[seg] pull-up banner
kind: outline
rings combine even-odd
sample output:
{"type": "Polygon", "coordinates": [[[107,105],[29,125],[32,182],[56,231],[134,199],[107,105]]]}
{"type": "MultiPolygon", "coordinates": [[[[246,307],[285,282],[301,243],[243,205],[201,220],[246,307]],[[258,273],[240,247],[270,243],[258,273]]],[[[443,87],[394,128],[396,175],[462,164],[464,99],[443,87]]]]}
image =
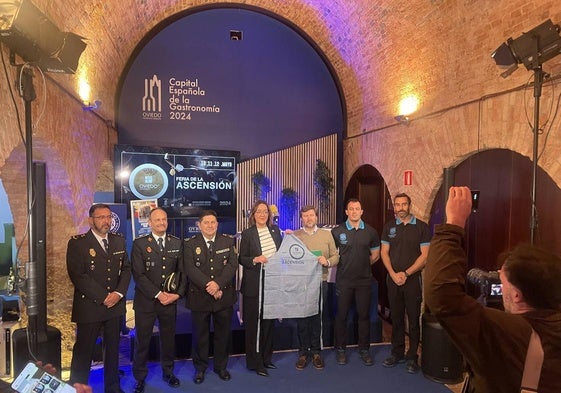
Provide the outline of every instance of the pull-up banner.
{"type": "Polygon", "coordinates": [[[263,314],[263,319],[294,318],[302,318],[318,314],[322,273],[321,265],[317,261],[318,257],[308,250],[304,244],[295,236],[291,234],[287,234],[276,254],[271,257],[262,271],[264,275],[263,314]]]}

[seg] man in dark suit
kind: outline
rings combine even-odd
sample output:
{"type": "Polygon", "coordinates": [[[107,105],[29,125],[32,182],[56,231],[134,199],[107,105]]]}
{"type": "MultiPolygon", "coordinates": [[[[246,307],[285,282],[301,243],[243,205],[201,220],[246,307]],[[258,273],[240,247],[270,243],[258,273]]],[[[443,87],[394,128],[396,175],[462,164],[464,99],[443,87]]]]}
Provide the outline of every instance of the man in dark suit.
{"type": "Polygon", "coordinates": [[[236,252],[233,238],[227,235],[217,234],[218,224],[216,212],[209,210],[202,212],[199,218],[198,225],[201,232],[184,242],[184,264],[189,280],[186,305],[192,311],[193,335],[193,350],[192,359],[196,371],[194,379],[195,384],[202,384],[209,360],[210,330],[210,320],[212,316],[214,328],[214,371],[224,381],[230,380],[231,376],[227,369],[228,355],[228,346],[230,337],[233,306],[236,301],[236,295],[234,280],[238,265],[236,252]]]}
{"type": "Polygon", "coordinates": [[[73,298],[72,321],[77,323],[76,342],[73,349],[70,380],[71,384],[76,383],[88,384],[91,362],[97,338],[102,330],[103,333],[104,359],[104,393],[121,393],[118,367],[119,357],[119,343],[121,323],[121,317],[125,315],[125,297],[131,276],[130,265],[125,248],[125,240],[122,236],[109,232],[112,221],[111,209],[105,204],[96,204],[90,208],[88,221],[91,229],[87,233],[71,237],[68,243],[67,254],[67,271],[75,289],[73,298]]]}
{"type": "Polygon", "coordinates": [[[180,382],[174,374],[174,363],[177,301],[186,288],[186,282],[183,274],[179,274],[180,280],[177,290],[171,293],[162,288],[162,284],[170,274],[183,271],[182,262],[182,240],[166,233],[168,227],[167,214],[162,208],[155,208],[150,213],[148,223],[151,229],[151,234],[135,239],[131,258],[132,264],[132,273],[136,285],[133,305],[135,312],[135,347],[133,363],[133,374],[136,380],[135,393],[143,393],[145,386],[145,379],[148,373],[147,362],[150,342],[156,317],[159,324],[160,358],[164,381],[171,387],[180,387],[180,382]]]}

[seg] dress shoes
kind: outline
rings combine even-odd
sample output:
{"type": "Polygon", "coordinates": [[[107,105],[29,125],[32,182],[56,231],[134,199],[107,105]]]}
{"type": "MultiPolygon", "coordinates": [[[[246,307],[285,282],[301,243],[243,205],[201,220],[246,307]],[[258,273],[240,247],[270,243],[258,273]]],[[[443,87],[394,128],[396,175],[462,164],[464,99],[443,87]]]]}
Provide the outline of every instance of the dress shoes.
{"type": "Polygon", "coordinates": [[[180,386],[180,382],[178,378],[173,374],[163,375],[163,379],[168,385],[169,386],[173,388],[176,388],[180,386]]]}
{"type": "Polygon", "coordinates": [[[392,355],[391,356],[384,360],[383,362],[383,366],[386,367],[390,368],[395,366],[399,363],[401,363],[405,362],[405,360],[403,356],[397,357],[399,356],[392,355]]]}
{"type": "Polygon", "coordinates": [[[218,375],[221,380],[225,381],[229,381],[231,378],[231,374],[226,369],[223,369],[219,370],[214,370],[214,372],[218,375]]]}
{"type": "Polygon", "coordinates": [[[199,384],[203,383],[205,378],[205,374],[204,371],[197,371],[195,375],[193,379],[193,380],[195,384],[199,384]]]}
{"type": "Polygon", "coordinates": [[[143,380],[139,381],[137,381],[133,392],[136,393],[143,393],[145,388],[145,381],[143,380]]]}
{"type": "Polygon", "coordinates": [[[262,369],[257,369],[256,371],[257,375],[265,377],[269,377],[269,375],[268,371],[264,368],[262,369]]]}
{"type": "Polygon", "coordinates": [[[269,363],[265,363],[264,366],[265,368],[270,369],[277,369],[277,367],[274,363],[270,362],[269,363]]]}

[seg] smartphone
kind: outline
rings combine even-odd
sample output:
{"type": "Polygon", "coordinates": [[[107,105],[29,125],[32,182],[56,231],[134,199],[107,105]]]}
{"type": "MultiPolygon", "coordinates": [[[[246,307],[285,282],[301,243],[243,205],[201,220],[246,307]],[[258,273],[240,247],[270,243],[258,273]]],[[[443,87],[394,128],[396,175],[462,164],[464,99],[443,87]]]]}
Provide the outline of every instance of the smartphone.
{"type": "Polygon", "coordinates": [[[15,379],[11,385],[14,390],[20,393],[76,393],[76,389],[72,386],[64,382],[55,376],[48,373],[42,368],[38,367],[35,363],[29,362],[15,379]]]}
{"type": "Polygon", "coordinates": [[[471,190],[472,198],[472,210],[473,212],[477,211],[479,203],[480,195],[480,191],[478,190],[471,190]]]}

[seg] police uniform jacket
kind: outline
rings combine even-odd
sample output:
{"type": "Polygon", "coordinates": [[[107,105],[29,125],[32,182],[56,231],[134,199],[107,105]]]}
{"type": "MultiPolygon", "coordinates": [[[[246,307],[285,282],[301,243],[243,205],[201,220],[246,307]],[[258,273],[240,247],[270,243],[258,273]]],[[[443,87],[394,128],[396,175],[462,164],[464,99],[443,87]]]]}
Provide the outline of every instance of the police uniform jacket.
{"type": "Polygon", "coordinates": [[[108,320],[125,314],[125,299],[131,275],[131,269],[125,246],[125,239],[119,234],[108,233],[109,252],[107,254],[94,235],[91,230],[84,234],[74,236],[68,241],[67,256],[67,270],[74,287],[72,322],[85,323],[96,322],[108,320]],[[124,296],[117,304],[109,309],[103,303],[108,294],[114,291],[118,292],[124,296]]]}
{"type": "Polygon", "coordinates": [[[236,293],[234,280],[238,265],[236,252],[233,238],[227,235],[219,234],[215,235],[214,251],[210,254],[206,241],[201,233],[185,241],[184,246],[184,260],[185,268],[189,280],[186,303],[187,307],[194,311],[217,311],[227,307],[231,307],[236,301],[236,293]],[[216,281],[223,293],[221,298],[217,300],[206,291],[206,284],[211,281],[216,281]]]}
{"type": "MultiPolygon", "coordinates": [[[[156,304],[160,302],[155,297],[162,289],[162,283],[172,272],[183,271],[182,262],[182,242],[179,238],[166,233],[163,253],[160,251],[158,243],[153,235],[149,234],[138,238],[133,243],[133,247],[131,256],[132,272],[135,283],[135,292],[133,304],[133,308],[145,311],[155,311],[156,304]]],[[[183,274],[177,293],[181,296],[185,292],[186,282],[185,275],[183,274]]]]}

